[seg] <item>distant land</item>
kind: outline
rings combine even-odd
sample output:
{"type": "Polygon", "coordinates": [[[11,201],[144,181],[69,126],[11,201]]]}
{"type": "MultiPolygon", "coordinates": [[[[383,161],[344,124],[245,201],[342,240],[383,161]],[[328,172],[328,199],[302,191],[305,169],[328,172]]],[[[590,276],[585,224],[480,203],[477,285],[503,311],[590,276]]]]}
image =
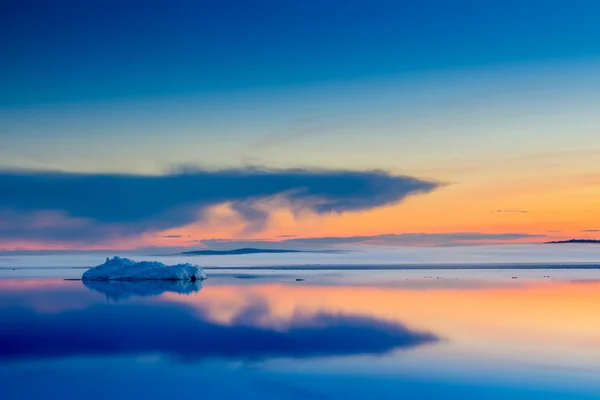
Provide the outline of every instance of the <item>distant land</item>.
{"type": "Polygon", "coordinates": [[[557,241],[553,241],[545,242],[545,244],[564,244],[574,243],[595,244],[600,244],[600,240],[588,239],[571,239],[569,240],[557,241]]]}
{"type": "Polygon", "coordinates": [[[189,251],[178,253],[178,255],[236,255],[253,254],[276,253],[295,253],[312,252],[308,251],[285,249],[269,249],[247,248],[238,248],[240,249],[226,250],[203,250],[189,251]]]}

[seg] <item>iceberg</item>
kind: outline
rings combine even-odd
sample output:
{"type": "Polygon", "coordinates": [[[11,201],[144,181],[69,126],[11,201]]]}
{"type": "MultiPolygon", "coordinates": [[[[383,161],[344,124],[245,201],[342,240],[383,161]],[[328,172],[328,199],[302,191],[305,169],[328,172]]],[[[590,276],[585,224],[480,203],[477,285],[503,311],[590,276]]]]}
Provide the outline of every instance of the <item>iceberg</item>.
{"type": "Polygon", "coordinates": [[[168,266],[162,263],[154,261],[145,261],[137,262],[126,258],[116,257],[111,258],[107,258],[105,263],[92,268],[84,272],[82,276],[82,280],[87,281],[94,280],[109,281],[113,280],[128,281],[159,280],[173,280],[194,281],[206,279],[206,274],[201,267],[187,263],[168,266]]]}

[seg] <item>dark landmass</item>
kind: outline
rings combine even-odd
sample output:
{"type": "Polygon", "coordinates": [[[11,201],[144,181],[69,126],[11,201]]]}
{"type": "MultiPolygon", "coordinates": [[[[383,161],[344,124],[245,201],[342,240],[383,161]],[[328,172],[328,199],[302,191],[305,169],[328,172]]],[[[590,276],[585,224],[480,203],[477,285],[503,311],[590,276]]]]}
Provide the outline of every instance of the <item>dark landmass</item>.
{"type": "Polygon", "coordinates": [[[242,271],[262,270],[279,271],[377,271],[400,270],[521,270],[542,270],[546,269],[555,270],[566,270],[570,269],[579,270],[596,270],[600,269],[600,263],[488,263],[484,264],[387,264],[383,265],[373,264],[369,265],[357,264],[317,264],[295,265],[269,265],[261,266],[257,265],[241,266],[229,266],[225,267],[217,266],[203,266],[203,270],[242,271]]]}
{"type": "Polygon", "coordinates": [[[573,243],[577,244],[581,243],[586,244],[600,244],[600,240],[588,239],[569,239],[571,240],[555,241],[545,242],[545,244],[573,244],[573,243]]]}
{"type": "Polygon", "coordinates": [[[293,253],[310,252],[308,251],[297,250],[283,249],[268,249],[246,248],[239,248],[241,249],[225,250],[203,250],[189,251],[178,253],[178,255],[238,255],[253,254],[276,253],[293,253]]]}

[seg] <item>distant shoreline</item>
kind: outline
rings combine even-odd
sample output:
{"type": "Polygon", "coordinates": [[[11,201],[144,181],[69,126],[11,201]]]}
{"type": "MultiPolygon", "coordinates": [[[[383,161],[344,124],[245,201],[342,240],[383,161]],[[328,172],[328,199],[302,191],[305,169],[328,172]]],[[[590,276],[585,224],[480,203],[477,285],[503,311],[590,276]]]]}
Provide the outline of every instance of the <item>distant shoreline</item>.
{"type": "Polygon", "coordinates": [[[600,263],[595,263],[583,264],[579,263],[577,264],[475,264],[471,265],[459,264],[435,264],[413,265],[306,265],[290,265],[268,266],[201,266],[206,270],[264,270],[287,271],[305,270],[306,271],[375,271],[379,270],[383,271],[422,270],[542,270],[546,269],[563,270],[571,269],[588,270],[593,270],[600,269],[600,263]]]}
{"type": "Polygon", "coordinates": [[[270,254],[293,253],[298,253],[311,252],[309,251],[298,250],[288,249],[270,249],[248,248],[238,248],[240,249],[224,250],[195,250],[182,252],[174,254],[175,255],[197,256],[216,255],[237,255],[260,254],[270,254]]]}
{"type": "Polygon", "coordinates": [[[554,241],[545,242],[542,244],[600,244],[600,240],[590,239],[568,239],[570,240],[554,241]]]}
{"type": "MultiPolygon", "coordinates": [[[[421,270],[542,270],[546,269],[559,270],[566,270],[570,269],[579,270],[593,270],[600,269],[600,262],[591,262],[587,263],[504,263],[470,264],[373,264],[337,264],[276,265],[224,266],[201,266],[205,270],[261,270],[284,271],[374,271],[380,270],[384,271],[421,270]]],[[[92,267],[67,266],[63,267],[58,266],[52,267],[39,267],[31,266],[29,267],[0,267],[0,271],[5,270],[36,270],[59,269],[88,269],[92,267]]]]}

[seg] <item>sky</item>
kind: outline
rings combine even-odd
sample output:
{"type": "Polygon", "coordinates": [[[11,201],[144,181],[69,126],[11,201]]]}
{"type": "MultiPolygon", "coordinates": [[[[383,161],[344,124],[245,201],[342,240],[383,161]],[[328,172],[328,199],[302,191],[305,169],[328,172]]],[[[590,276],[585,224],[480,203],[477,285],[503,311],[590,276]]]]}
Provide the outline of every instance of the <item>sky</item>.
{"type": "Polygon", "coordinates": [[[600,47],[599,2],[590,0],[552,1],[524,0],[324,1],[144,1],[6,0],[0,8],[0,249],[129,249],[152,246],[206,247],[277,241],[293,247],[301,243],[336,246],[362,243],[404,246],[427,246],[533,242],[574,238],[600,238],[600,113],[600,47]]]}

